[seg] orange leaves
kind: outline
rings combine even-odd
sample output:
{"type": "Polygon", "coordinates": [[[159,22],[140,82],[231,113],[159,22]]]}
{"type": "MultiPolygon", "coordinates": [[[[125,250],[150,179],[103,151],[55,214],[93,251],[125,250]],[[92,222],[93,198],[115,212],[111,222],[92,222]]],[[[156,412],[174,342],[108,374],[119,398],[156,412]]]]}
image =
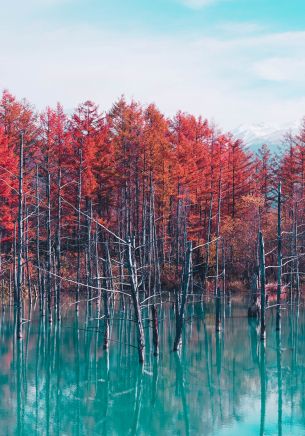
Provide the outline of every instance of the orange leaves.
{"type": "Polygon", "coordinates": [[[4,129],[0,127],[0,201],[1,205],[0,210],[0,231],[2,240],[6,240],[11,234],[13,230],[15,217],[14,215],[17,202],[16,190],[18,185],[16,176],[18,163],[14,155],[13,150],[9,148],[8,141],[4,133],[4,129]]]}
{"type": "MultiPolygon", "coordinates": [[[[152,104],[146,107],[134,101],[128,102],[123,98],[116,102],[109,113],[103,113],[94,102],[87,101],[76,108],[72,116],[67,116],[60,104],[54,109],[48,108],[38,117],[26,102],[19,102],[6,91],[0,102],[0,127],[4,128],[0,133],[0,201],[0,229],[12,236],[16,197],[13,189],[16,181],[18,159],[16,152],[20,131],[25,132],[25,190],[29,206],[35,205],[35,164],[39,165],[39,190],[42,213],[46,206],[46,172],[50,172],[51,184],[51,199],[52,231],[54,235],[57,209],[62,206],[63,238],[68,247],[75,238],[78,203],[82,212],[81,227],[86,223],[89,200],[92,200],[94,218],[104,226],[111,228],[123,237],[127,234],[136,234],[139,240],[155,239],[164,259],[173,259],[179,245],[179,234],[187,237],[203,244],[217,234],[225,237],[228,244],[227,249],[231,256],[252,256],[259,221],[264,230],[274,225],[272,189],[276,178],[282,177],[284,198],[300,198],[304,195],[305,173],[305,123],[298,136],[289,138],[289,148],[279,162],[277,175],[267,146],[262,146],[256,158],[247,152],[242,142],[229,133],[224,133],[204,119],[180,111],[170,120],[152,104]]],[[[211,246],[210,261],[214,260],[215,247],[211,246]]],[[[201,254],[205,256],[206,246],[201,254]]]]}
{"type": "Polygon", "coordinates": [[[261,195],[257,195],[250,194],[242,196],[242,200],[246,208],[247,207],[252,208],[252,207],[257,208],[263,207],[264,205],[264,197],[261,195]]]}

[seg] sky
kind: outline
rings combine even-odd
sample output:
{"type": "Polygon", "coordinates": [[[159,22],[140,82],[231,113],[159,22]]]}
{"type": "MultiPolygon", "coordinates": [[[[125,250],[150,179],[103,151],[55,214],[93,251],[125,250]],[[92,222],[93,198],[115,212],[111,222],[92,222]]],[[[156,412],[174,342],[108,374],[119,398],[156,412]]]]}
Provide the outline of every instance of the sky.
{"type": "Polygon", "coordinates": [[[181,110],[208,118],[224,129],[233,129],[242,124],[266,123],[281,126],[297,123],[305,114],[305,0],[297,0],[9,0],[0,0],[0,89],[8,89],[19,98],[25,97],[40,110],[48,105],[54,106],[59,100],[69,112],[80,103],[89,99],[99,104],[102,110],[108,110],[122,94],[146,104],[154,102],[167,116],[181,110]]]}

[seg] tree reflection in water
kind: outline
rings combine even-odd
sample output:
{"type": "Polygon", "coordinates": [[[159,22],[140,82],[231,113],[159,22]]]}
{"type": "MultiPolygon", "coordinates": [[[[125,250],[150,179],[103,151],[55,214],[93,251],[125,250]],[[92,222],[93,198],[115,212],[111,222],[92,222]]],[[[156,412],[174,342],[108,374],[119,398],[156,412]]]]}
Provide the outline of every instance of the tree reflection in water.
{"type": "MultiPolygon", "coordinates": [[[[79,311],[67,304],[62,311],[62,317],[51,325],[45,317],[41,317],[37,307],[25,308],[24,314],[32,322],[24,324],[24,337],[22,341],[12,340],[16,326],[16,315],[12,307],[4,305],[0,313],[0,364],[2,368],[0,378],[0,409],[1,433],[22,435],[33,434],[59,435],[64,434],[123,434],[173,434],[198,435],[254,434],[300,435],[305,424],[304,407],[304,368],[302,356],[305,352],[305,342],[298,339],[305,327],[303,306],[283,312],[281,332],[275,330],[275,317],[269,312],[267,326],[267,342],[260,341],[257,323],[246,319],[246,305],[232,300],[232,312],[222,310],[222,316],[226,316],[225,330],[215,333],[214,311],[208,302],[195,304],[188,308],[180,355],[171,351],[174,332],[174,318],[171,305],[165,304],[159,310],[160,356],[153,356],[153,347],[148,346],[145,367],[139,367],[136,349],[130,345],[135,343],[135,332],[128,307],[112,316],[110,345],[108,350],[103,349],[103,323],[96,319],[99,307],[79,307],[79,311]]],[[[145,326],[146,341],[153,340],[148,319],[145,326]]]]}

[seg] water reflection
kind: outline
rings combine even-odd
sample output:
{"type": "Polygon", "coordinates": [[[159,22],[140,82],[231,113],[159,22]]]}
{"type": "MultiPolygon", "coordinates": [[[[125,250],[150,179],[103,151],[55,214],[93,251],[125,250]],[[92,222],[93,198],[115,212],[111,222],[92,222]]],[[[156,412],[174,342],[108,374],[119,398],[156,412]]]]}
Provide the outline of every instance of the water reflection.
{"type": "Polygon", "coordinates": [[[277,378],[278,400],[278,436],[282,436],[282,409],[283,405],[282,396],[282,359],[281,338],[281,331],[277,331],[276,334],[276,342],[277,364],[277,378]]]}
{"type": "MultiPolygon", "coordinates": [[[[171,306],[165,305],[159,310],[160,324],[160,356],[153,356],[153,346],[147,348],[146,364],[142,369],[138,364],[133,323],[129,321],[132,315],[126,305],[125,312],[118,310],[114,313],[111,325],[111,340],[109,350],[103,350],[103,323],[96,319],[99,308],[82,306],[76,312],[74,306],[65,305],[61,319],[50,324],[46,317],[40,317],[36,307],[25,307],[26,318],[32,321],[24,323],[24,337],[22,341],[15,341],[16,317],[13,307],[3,304],[0,314],[0,408],[1,434],[89,435],[135,435],[139,434],[220,435],[298,435],[305,434],[305,376],[303,358],[305,352],[304,331],[305,325],[304,310],[293,308],[283,314],[281,332],[275,332],[275,317],[270,312],[267,322],[267,342],[260,341],[257,323],[245,317],[247,307],[232,301],[231,313],[222,311],[226,317],[225,330],[215,333],[214,309],[208,303],[189,306],[181,355],[171,352],[174,332],[174,319],[171,306]]],[[[147,321],[145,326],[146,340],[152,344],[152,325],[147,321]]]]}
{"type": "Polygon", "coordinates": [[[261,407],[260,418],[260,436],[262,436],[265,434],[265,430],[266,408],[266,394],[267,390],[266,367],[266,343],[263,339],[260,342],[260,376],[261,398],[261,404],[260,409],[261,407]]]}

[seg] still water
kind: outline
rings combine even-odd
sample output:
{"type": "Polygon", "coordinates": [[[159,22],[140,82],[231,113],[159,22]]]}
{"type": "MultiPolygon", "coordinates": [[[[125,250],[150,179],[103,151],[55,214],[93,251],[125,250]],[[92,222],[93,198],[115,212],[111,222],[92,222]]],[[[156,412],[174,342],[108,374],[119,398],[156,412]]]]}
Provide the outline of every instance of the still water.
{"type": "MultiPolygon", "coordinates": [[[[32,321],[24,324],[24,337],[22,341],[14,341],[14,310],[8,305],[3,305],[0,310],[0,435],[208,435],[226,436],[277,435],[305,435],[305,320],[303,307],[283,310],[281,336],[275,333],[275,312],[268,311],[266,347],[260,343],[256,323],[247,321],[245,304],[234,300],[231,306],[226,307],[223,333],[215,334],[213,308],[209,303],[189,305],[181,355],[171,352],[174,332],[174,316],[172,307],[165,305],[160,312],[160,356],[156,359],[147,347],[146,363],[142,371],[139,367],[133,328],[132,311],[116,312],[111,331],[112,342],[108,354],[102,348],[102,326],[96,318],[95,308],[81,307],[77,316],[74,306],[67,303],[63,307],[61,323],[48,324],[35,307],[25,317],[32,321]]],[[[152,331],[146,319],[146,334],[148,343],[152,331]]]]}

